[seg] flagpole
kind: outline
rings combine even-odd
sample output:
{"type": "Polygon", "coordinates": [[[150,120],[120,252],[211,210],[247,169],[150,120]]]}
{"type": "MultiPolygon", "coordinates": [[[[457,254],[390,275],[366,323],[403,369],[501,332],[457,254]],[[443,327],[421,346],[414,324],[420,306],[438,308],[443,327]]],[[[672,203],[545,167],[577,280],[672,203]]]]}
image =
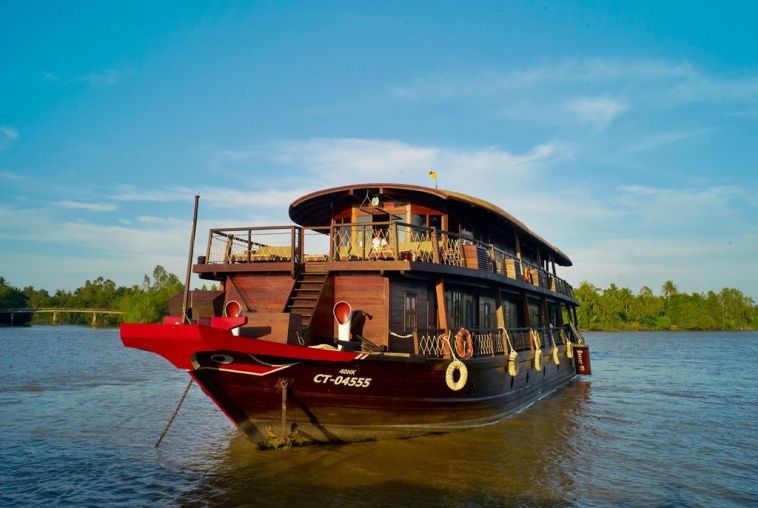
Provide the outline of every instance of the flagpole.
{"type": "Polygon", "coordinates": [[[430,171],[429,174],[429,176],[435,180],[435,189],[437,189],[437,173],[434,171],[430,171]]]}

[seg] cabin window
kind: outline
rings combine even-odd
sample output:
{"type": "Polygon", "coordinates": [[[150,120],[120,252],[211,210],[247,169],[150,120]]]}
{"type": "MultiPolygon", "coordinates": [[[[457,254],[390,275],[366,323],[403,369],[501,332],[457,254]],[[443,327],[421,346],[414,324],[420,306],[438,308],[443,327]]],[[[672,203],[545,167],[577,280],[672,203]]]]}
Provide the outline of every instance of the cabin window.
{"type": "Polygon", "coordinates": [[[367,226],[373,221],[373,217],[369,215],[360,215],[356,217],[356,222],[362,226],[356,227],[355,237],[355,244],[359,246],[369,246],[371,241],[372,233],[371,228],[367,226]]]}
{"type": "Polygon", "coordinates": [[[461,327],[463,322],[463,294],[458,291],[453,291],[452,293],[451,320],[452,328],[457,329],[461,327]]]}
{"type": "Polygon", "coordinates": [[[480,311],[479,324],[480,328],[489,329],[493,328],[492,311],[492,305],[490,301],[484,301],[480,303],[480,311]]]}
{"type": "Polygon", "coordinates": [[[410,332],[417,329],[417,294],[405,293],[404,318],[404,332],[410,332]]]}
{"type": "Polygon", "coordinates": [[[431,227],[441,229],[442,223],[442,215],[416,214],[412,214],[411,222],[414,226],[431,227]]]}
{"type": "Polygon", "coordinates": [[[558,314],[558,309],[555,304],[550,303],[548,306],[549,318],[550,324],[557,326],[560,324],[558,314]]]}
{"type": "Polygon", "coordinates": [[[540,310],[541,307],[538,303],[530,301],[529,304],[529,310],[530,328],[538,328],[544,326],[543,314],[540,310]]]}
{"type": "Polygon", "coordinates": [[[508,329],[515,328],[519,328],[518,307],[516,302],[510,300],[506,300],[503,302],[505,321],[505,327],[508,329]]]}
{"type": "MultiPolygon", "coordinates": [[[[407,227],[396,227],[397,233],[397,240],[400,244],[411,240],[407,236],[408,231],[406,231],[407,227]]],[[[390,218],[391,221],[396,223],[399,222],[405,222],[405,215],[392,214],[390,218]]]]}
{"type": "Polygon", "coordinates": [[[414,236],[413,240],[420,241],[420,240],[429,239],[430,233],[425,229],[420,228],[435,228],[437,231],[442,230],[442,215],[412,214],[411,219],[411,224],[414,226],[419,228],[414,230],[414,236]]]}
{"type": "MultiPolygon", "coordinates": [[[[351,243],[351,227],[346,226],[335,228],[335,246],[349,246],[351,243]]],[[[342,219],[335,220],[335,224],[346,224],[350,223],[350,218],[342,219]]]]}
{"type": "Polygon", "coordinates": [[[474,307],[472,298],[467,298],[465,302],[465,327],[470,330],[470,329],[474,328],[474,307]]]}

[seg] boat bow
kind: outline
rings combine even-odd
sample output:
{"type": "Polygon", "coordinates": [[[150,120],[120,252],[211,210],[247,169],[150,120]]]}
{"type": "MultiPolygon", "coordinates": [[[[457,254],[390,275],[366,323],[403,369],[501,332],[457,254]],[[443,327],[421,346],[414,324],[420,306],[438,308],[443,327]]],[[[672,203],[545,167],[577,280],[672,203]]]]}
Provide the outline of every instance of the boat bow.
{"type": "Polygon", "coordinates": [[[163,357],[179,369],[194,370],[195,366],[192,361],[194,355],[199,352],[230,351],[247,354],[276,357],[291,360],[307,360],[331,362],[347,362],[366,356],[365,354],[327,349],[323,349],[279,343],[258,339],[233,335],[232,330],[246,322],[246,318],[214,318],[205,323],[183,324],[178,320],[169,319],[162,324],[122,324],[120,328],[121,339],[125,346],[155,353],[163,357]]]}

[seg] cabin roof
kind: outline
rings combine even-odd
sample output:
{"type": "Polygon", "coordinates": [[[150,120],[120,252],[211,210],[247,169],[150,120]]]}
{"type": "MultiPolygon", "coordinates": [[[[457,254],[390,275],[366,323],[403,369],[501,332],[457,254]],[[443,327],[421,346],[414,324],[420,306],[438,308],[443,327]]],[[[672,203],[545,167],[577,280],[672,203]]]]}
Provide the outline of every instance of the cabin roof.
{"type": "Polygon", "coordinates": [[[372,183],[341,186],[316,191],[299,198],[290,205],[289,212],[290,217],[295,223],[305,227],[329,225],[334,214],[335,204],[342,203],[347,200],[360,204],[364,200],[377,196],[380,200],[405,198],[412,202],[421,200],[425,202],[439,200],[439,210],[451,209],[443,205],[451,205],[459,208],[466,207],[473,207],[482,211],[485,216],[487,212],[506,225],[512,225],[519,233],[519,237],[528,244],[537,245],[540,249],[553,255],[556,263],[563,266],[571,266],[572,262],[562,251],[532,231],[523,223],[501,208],[484,200],[453,191],[413,185],[388,183],[372,183]]]}

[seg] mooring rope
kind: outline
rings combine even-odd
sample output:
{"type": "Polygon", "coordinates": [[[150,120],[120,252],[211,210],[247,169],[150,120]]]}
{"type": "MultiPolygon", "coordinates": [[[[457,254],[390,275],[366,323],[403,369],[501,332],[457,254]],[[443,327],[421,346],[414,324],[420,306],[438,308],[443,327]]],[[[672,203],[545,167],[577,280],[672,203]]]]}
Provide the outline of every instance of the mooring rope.
{"type": "Polygon", "coordinates": [[[287,400],[287,391],[288,385],[287,381],[282,381],[280,385],[282,391],[281,408],[281,431],[282,437],[286,437],[286,418],[287,408],[286,404],[287,400]]]}
{"type": "Polygon", "coordinates": [[[178,404],[173,414],[167,424],[163,432],[158,440],[155,445],[156,448],[158,448],[161,442],[167,433],[169,429],[177,415],[186,397],[193,382],[193,378],[190,379],[178,404]]]}

